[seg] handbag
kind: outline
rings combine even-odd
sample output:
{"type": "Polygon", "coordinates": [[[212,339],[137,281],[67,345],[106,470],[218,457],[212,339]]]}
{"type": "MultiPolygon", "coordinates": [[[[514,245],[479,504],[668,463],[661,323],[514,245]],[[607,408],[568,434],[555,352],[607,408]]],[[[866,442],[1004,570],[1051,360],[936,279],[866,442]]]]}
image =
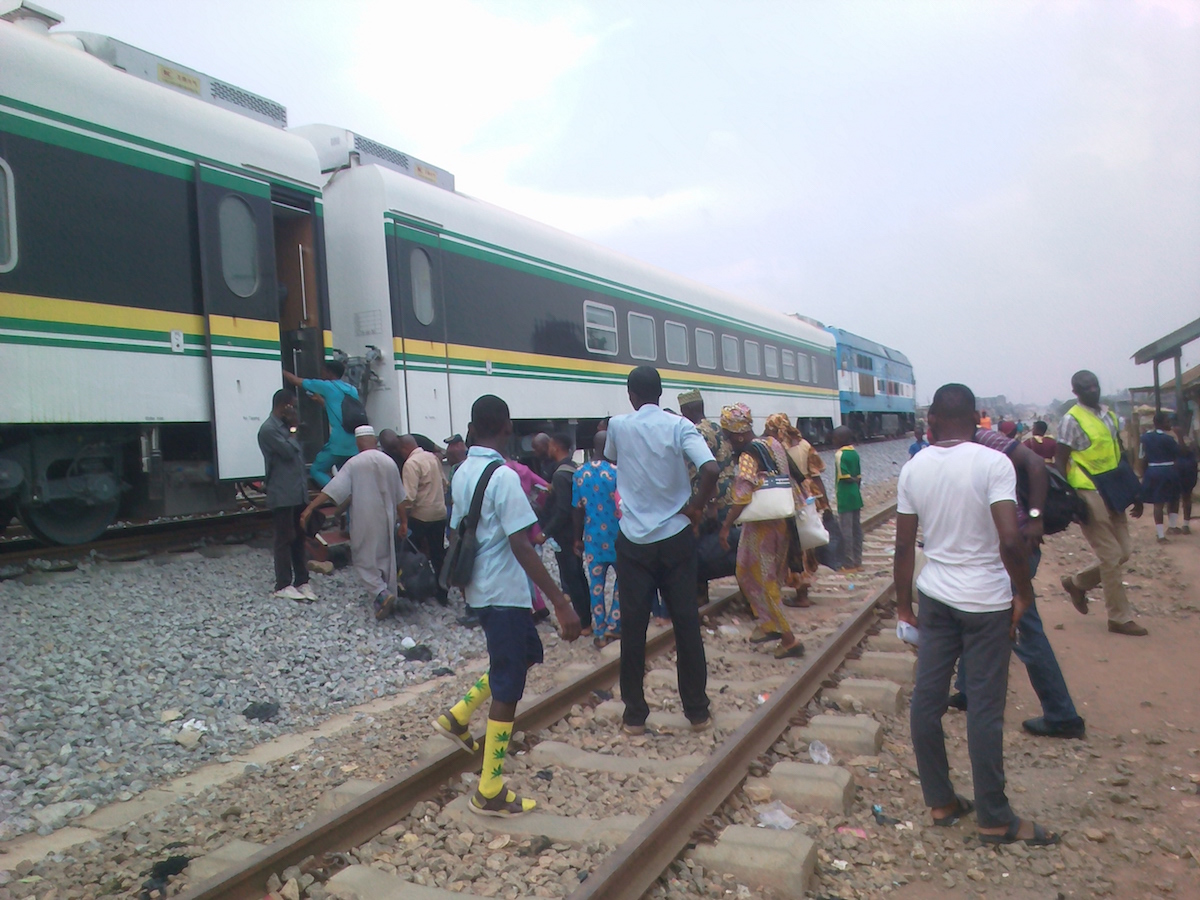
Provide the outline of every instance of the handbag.
{"type": "Polygon", "coordinates": [[[794,518],[797,513],[790,476],[780,474],[774,461],[760,442],[756,441],[750,445],[758,457],[764,473],[763,481],[755,490],[750,501],[737,519],[741,522],[772,521],[794,518]]]}
{"type": "Polygon", "coordinates": [[[451,533],[448,550],[438,580],[439,586],[444,590],[454,587],[464,588],[470,583],[478,547],[476,536],[476,529],[480,518],[485,491],[493,474],[503,463],[499,461],[492,461],[484,470],[476,486],[468,513],[460,522],[457,528],[451,533]]]}
{"type": "Polygon", "coordinates": [[[1093,474],[1084,467],[1073,461],[1092,481],[1096,490],[1109,510],[1114,513],[1120,513],[1139,500],[1142,485],[1127,460],[1122,456],[1115,468],[1105,472],[1093,474]]]}
{"type": "Polygon", "coordinates": [[[411,599],[419,601],[429,599],[436,595],[438,579],[428,557],[415,546],[410,537],[406,537],[403,541],[397,540],[396,555],[398,580],[405,594],[411,599]]]}
{"type": "MultiPolygon", "coordinates": [[[[1051,466],[1046,466],[1049,483],[1042,511],[1043,533],[1048,536],[1066,530],[1074,521],[1084,525],[1089,519],[1089,509],[1086,503],[1058,470],[1051,466]]],[[[1023,469],[1017,467],[1017,496],[1022,507],[1026,509],[1030,507],[1028,477],[1023,469]]]]}
{"type": "Polygon", "coordinates": [[[815,500],[809,497],[795,513],[795,518],[800,546],[802,550],[814,550],[829,543],[830,537],[815,506],[815,500]]]}

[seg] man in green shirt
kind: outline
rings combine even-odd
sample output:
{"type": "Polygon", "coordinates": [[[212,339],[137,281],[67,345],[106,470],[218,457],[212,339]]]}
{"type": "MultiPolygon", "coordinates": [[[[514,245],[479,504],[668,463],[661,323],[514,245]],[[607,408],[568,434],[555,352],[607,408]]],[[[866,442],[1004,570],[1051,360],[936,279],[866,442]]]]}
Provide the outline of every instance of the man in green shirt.
{"type": "Polygon", "coordinates": [[[833,441],[838,448],[835,455],[836,496],[840,527],[844,541],[844,572],[861,572],[863,538],[860,518],[863,505],[861,490],[861,465],[859,455],[853,445],[853,433],[843,426],[834,430],[833,441]]]}

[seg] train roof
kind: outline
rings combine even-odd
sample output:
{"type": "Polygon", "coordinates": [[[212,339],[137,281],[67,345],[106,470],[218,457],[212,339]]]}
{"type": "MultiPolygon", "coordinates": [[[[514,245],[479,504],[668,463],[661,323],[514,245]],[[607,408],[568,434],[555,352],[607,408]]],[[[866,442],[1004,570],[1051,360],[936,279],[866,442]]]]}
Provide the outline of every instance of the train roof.
{"type": "MultiPolygon", "coordinates": [[[[261,176],[271,176],[318,190],[323,182],[315,150],[309,142],[256,118],[205,101],[169,80],[161,84],[127,73],[87,51],[86,47],[120,46],[134,51],[117,41],[107,45],[99,35],[39,34],[15,24],[0,20],[0,106],[17,129],[42,139],[141,164],[160,170],[174,162],[180,175],[198,158],[261,176]]],[[[186,83],[182,73],[169,70],[163,78],[186,83]]]]}
{"type": "Polygon", "coordinates": [[[843,329],[832,326],[827,326],[827,331],[834,335],[838,344],[847,346],[898,362],[902,364],[912,366],[906,355],[902,352],[843,329]]]}
{"type": "Polygon", "coordinates": [[[416,220],[415,224],[435,225],[446,240],[477,246],[539,266],[561,271],[595,282],[599,288],[613,288],[646,296],[666,306],[699,307],[715,320],[727,322],[730,327],[762,331],[767,339],[790,339],[823,350],[833,350],[836,341],[826,331],[794,317],[759,307],[742,299],[605,248],[597,244],[462,193],[441,188],[382,166],[357,166],[376,169],[382,179],[386,209],[380,212],[416,220]]]}

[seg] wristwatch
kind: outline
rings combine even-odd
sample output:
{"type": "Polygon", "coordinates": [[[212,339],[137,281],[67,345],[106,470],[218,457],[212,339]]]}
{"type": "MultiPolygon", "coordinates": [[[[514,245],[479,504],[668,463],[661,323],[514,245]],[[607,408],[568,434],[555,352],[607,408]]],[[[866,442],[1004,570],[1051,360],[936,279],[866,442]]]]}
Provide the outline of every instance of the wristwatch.
{"type": "Polygon", "coordinates": [[[1027,512],[1029,518],[1035,520],[1041,519],[1042,514],[1042,510],[1035,508],[1030,508],[1027,512]]]}

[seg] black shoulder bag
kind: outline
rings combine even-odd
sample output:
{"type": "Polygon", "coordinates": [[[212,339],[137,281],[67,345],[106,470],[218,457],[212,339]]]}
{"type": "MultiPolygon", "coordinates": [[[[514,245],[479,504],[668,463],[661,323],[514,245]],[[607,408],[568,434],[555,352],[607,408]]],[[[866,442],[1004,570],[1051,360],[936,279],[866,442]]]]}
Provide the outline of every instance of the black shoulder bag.
{"type": "Polygon", "coordinates": [[[448,549],[438,582],[443,591],[452,587],[465,588],[471,579],[477,551],[476,529],[481,515],[482,506],[486,489],[494,472],[504,464],[499,461],[493,461],[484,469],[476,486],[468,513],[460,522],[458,528],[451,534],[448,549]]]}
{"type": "MultiPolygon", "coordinates": [[[[1081,498],[1063,475],[1054,467],[1046,466],[1049,483],[1045,503],[1042,510],[1043,531],[1047,536],[1066,530],[1074,521],[1085,525],[1089,520],[1089,509],[1085,501],[1081,498]]],[[[1024,509],[1030,509],[1028,477],[1022,468],[1017,467],[1017,497],[1024,509]]]]}

